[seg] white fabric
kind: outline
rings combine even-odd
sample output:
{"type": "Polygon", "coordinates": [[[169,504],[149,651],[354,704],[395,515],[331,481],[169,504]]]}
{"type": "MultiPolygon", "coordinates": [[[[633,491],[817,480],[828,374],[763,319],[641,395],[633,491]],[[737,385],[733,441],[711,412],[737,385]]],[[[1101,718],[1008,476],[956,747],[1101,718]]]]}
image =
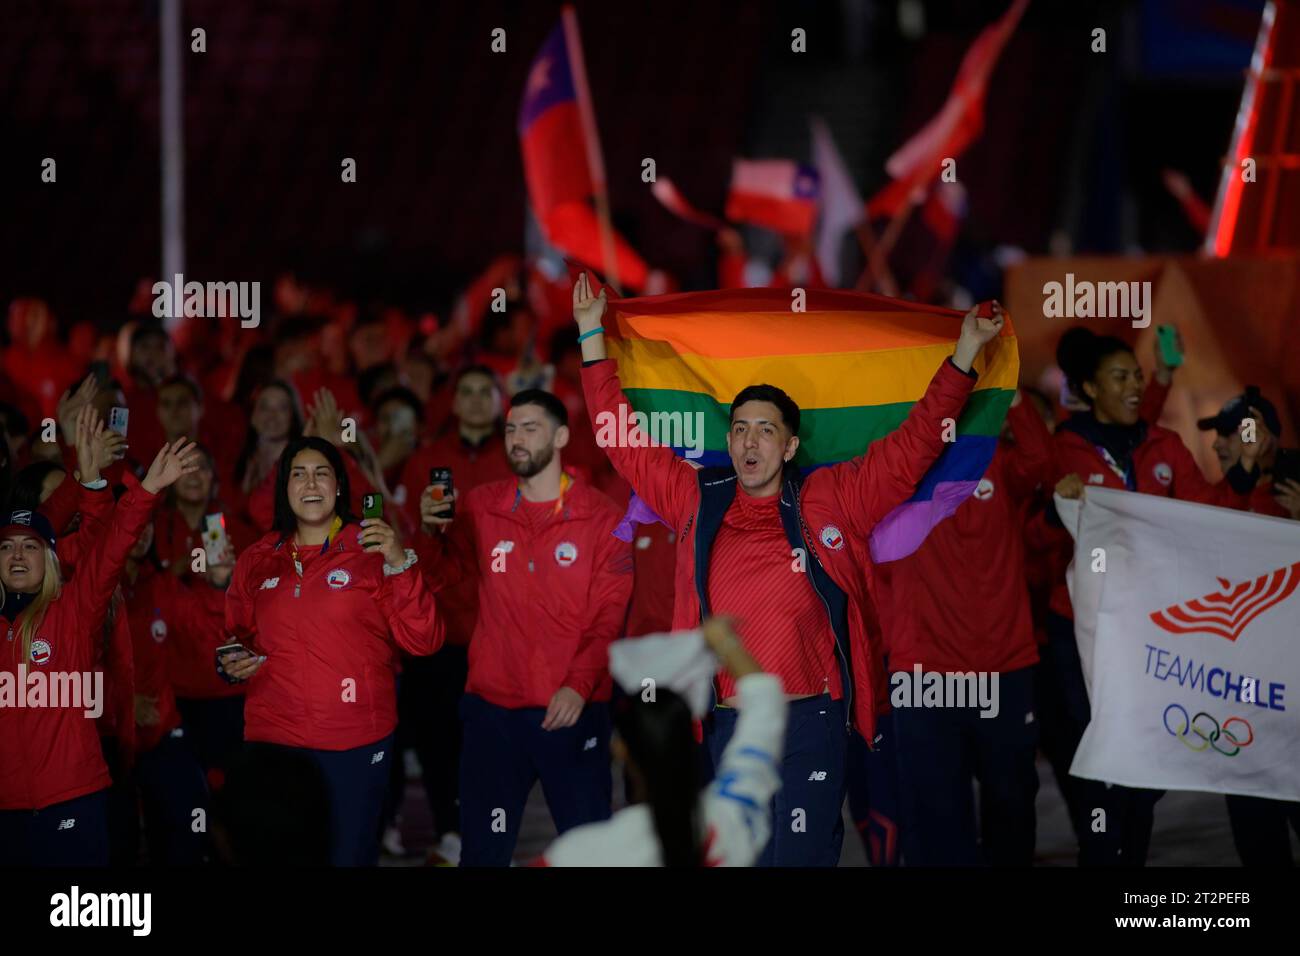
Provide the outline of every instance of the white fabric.
{"type": "Polygon", "coordinates": [[[664,687],[682,696],[697,719],[702,718],[709,708],[712,680],[718,669],[718,660],[706,646],[701,630],[649,635],[615,641],[609,647],[611,676],[628,695],[642,696],[652,687],[664,687]]]}
{"type": "MultiPolygon", "coordinates": [[[[710,866],[751,866],[771,838],[769,804],[781,784],[779,771],[787,717],[787,704],[779,677],[756,672],[738,680],[739,712],[736,729],[724,753],[714,781],[701,793],[700,816],[710,866]]],[[[620,811],[607,821],[578,827],[558,838],[545,853],[542,860],[549,866],[606,866],[653,867],[662,865],[662,855],[649,806],[640,803],[620,811]]]]}
{"type": "Polygon", "coordinates": [[[1221,792],[1293,800],[1300,799],[1300,523],[1126,491],[1089,487],[1081,504],[1056,498],[1058,511],[1075,538],[1075,557],[1068,573],[1078,647],[1091,703],[1091,717],[1070,770],[1073,775],[1129,786],[1221,792]],[[1095,570],[1104,552],[1105,571],[1095,570]]]}
{"type": "Polygon", "coordinates": [[[865,216],[865,206],[827,125],[821,117],[812,117],[810,121],[812,132],[812,162],[820,174],[822,193],[822,212],[817,233],[816,254],[822,274],[832,286],[840,286],[840,247],[845,233],[859,225],[865,216]]]}

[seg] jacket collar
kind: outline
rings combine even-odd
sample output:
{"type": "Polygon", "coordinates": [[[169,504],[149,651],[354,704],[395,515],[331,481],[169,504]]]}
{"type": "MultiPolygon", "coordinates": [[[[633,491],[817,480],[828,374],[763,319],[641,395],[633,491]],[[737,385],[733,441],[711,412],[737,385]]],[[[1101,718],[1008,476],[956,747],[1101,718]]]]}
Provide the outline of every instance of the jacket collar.
{"type": "MultiPolygon", "coordinates": [[[[563,496],[563,508],[560,520],[569,520],[586,518],[591,514],[593,503],[593,490],[589,484],[571,472],[566,470],[570,483],[563,496]]],[[[501,482],[500,494],[494,494],[490,500],[491,511],[496,514],[507,515],[518,512],[519,497],[517,480],[506,480],[501,482]]]]}

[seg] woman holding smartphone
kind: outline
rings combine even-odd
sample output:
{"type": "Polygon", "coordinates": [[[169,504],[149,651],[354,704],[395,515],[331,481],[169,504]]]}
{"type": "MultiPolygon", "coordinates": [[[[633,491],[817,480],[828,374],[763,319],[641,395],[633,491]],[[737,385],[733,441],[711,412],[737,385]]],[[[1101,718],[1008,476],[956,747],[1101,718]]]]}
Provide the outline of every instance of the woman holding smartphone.
{"type": "Polygon", "coordinates": [[[327,781],[331,799],[331,862],[335,865],[375,865],[378,857],[380,823],[396,724],[395,681],[399,649],[415,655],[431,655],[443,642],[444,629],[422,575],[412,570],[416,553],[403,547],[395,531],[381,518],[354,519],[350,505],[351,486],[341,454],[330,442],[314,436],[291,441],[282,455],[276,476],[274,530],[239,556],[226,598],[226,627],[237,647],[218,650],[218,665],[229,680],[246,681],[245,741],[300,750],[316,763],[327,781]]]}

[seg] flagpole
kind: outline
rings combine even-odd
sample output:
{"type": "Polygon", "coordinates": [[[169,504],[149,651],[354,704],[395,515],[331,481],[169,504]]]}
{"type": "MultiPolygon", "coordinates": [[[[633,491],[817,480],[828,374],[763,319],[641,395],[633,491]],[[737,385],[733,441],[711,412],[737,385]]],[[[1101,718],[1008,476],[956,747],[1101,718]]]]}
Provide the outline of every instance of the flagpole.
{"type": "Polygon", "coordinates": [[[879,244],[876,240],[869,221],[865,219],[855,230],[860,245],[867,261],[856,287],[858,291],[871,291],[873,284],[878,286],[884,295],[898,297],[897,283],[888,265],[887,257],[882,255],[879,244]]]}
{"type": "Polygon", "coordinates": [[[600,228],[605,277],[608,284],[619,290],[619,277],[603,159],[586,72],[578,23],[574,7],[566,3],[561,12],[567,51],[572,71],[579,114],[584,134],[584,146],[593,184],[596,214],[600,228]]]}
{"type": "MultiPolygon", "coordinates": [[[[181,0],[162,0],[160,11],[160,82],[161,200],[162,280],[170,284],[174,277],[184,272],[184,192],[183,93],[181,0]]],[[[163,322],[169,330],[180,323],[181,310],[178,305],[163,322]]]]}

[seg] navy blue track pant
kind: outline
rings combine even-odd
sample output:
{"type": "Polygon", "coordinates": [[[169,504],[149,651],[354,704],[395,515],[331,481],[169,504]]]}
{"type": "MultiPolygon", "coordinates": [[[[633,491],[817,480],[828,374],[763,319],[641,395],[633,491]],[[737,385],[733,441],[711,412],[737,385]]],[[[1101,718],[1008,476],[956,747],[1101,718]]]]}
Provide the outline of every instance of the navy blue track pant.
{"type": "Polygon", "coordinates": [[[179,727],[150,750],[138,755],[135,775],[140,791],[146,842],[150,864],[156,866],[194,866],[203,863],[207,853],[208,788],[202,767],[184,739],[183,731],[179,727]]]}
{"type": "MultiPolygon", "coordinates": [[[[790,702],[781,772],[782,786],[772,802],[772,837],[755,865],[760,866],[837,867],[844,836],[842,810],[846,788],[846,766],[849,735],[845,725],[844,701],[823,695],[790,702]]],[[[738,711],[719,706],[706,723],[706,740],[715,767],[720,765],[722,753],[734,733],[738,711]]]]}
{"type": "MultiPolygon", "coordinates": [[[[377,866],[384,804],[389,781],[389,762],[395,759],[394,734],[390,735],[374,743],[342,751],[285,747],[281,749],[305,755],[320,769],[327,788],[331,836],[329,857],[332,866],[366,867],[377,866]]],[[[280,745],[255,743],[249,746],[267,747],[280,745]]]]}
{"type": "MultiPolygon", "coordinates": [[[[1073,825],[1080,844],[1079,866],[1143,866],[1146,862],[1154,820],[1154,807],[1165,791],[1108,784],[1058,773],[1058,781],[1071,813],[1073,825]]],[[[1052,729],[1052,737],[1058,741],[1061,755],[1067,768],[1072,760],[1090,718],[1090,706],[1074,633],[1073,620],[1051,613],[1047,621],[1048,644],[1042,649],[1044,667],[1040,671],[1044,685],[1039,695],[1053,697],[1055,707],[1046,710],[1062,723],[1052,729]]]]}
{"type": "Polygon", "coordinates": [[[558,833],[583,824],[608,819],[611,813],[612,777],[609,752],[610,720],[608,704],[587,702],[575,726],[548,731],[541,728],[546,708],[507,708],[494,705],[477,695],[466,693],[460,704],[464,736],[460,764],[461,866],[509,866],[512,860],[527,797],[539,778],[558,833]]]}
{"type": "Polygon", "coordinates": [[[896,747],[892,712],[877,717],[877,740],[873,749],[856,730],[850,735],[847,758],[847,789],[850,816],[861,839],[871,867],[897,867],[901,860],[901,814],[897,764],[894,751],[896,747]]]}
{"type": "Polygon", "coordinates": [[[1035,798],[1039,787],[1035,761],[1039,730],[1034,711],[1032,667],[999,674],[997,715],[983,718],[979,707],[897,707],[892,711],[900,792],[904,862],[910,866],[971,866],[985,863],[1000,866],[1031,866],[1036,834],[1035,798]],[[972,784],[979,780],[979,810],[977,814],[972,784]]]}
{"type": "Polygon", "coordinates": [[[223,698],[201,699],[177,698],[177,707],[180,714],[186,743],[196,755],[207,778],[210,789],[217,790],[223,783],[226,769],[242,750],[244,739],[244,696],[238,695],[223,698]]]}
{"type": "Polygon", "coordinates": [[[109,865],[108,789],[99,791],[50,806],[38,811],[24,810],[0,810],[0,867],[105,867],[109,865]]]}

